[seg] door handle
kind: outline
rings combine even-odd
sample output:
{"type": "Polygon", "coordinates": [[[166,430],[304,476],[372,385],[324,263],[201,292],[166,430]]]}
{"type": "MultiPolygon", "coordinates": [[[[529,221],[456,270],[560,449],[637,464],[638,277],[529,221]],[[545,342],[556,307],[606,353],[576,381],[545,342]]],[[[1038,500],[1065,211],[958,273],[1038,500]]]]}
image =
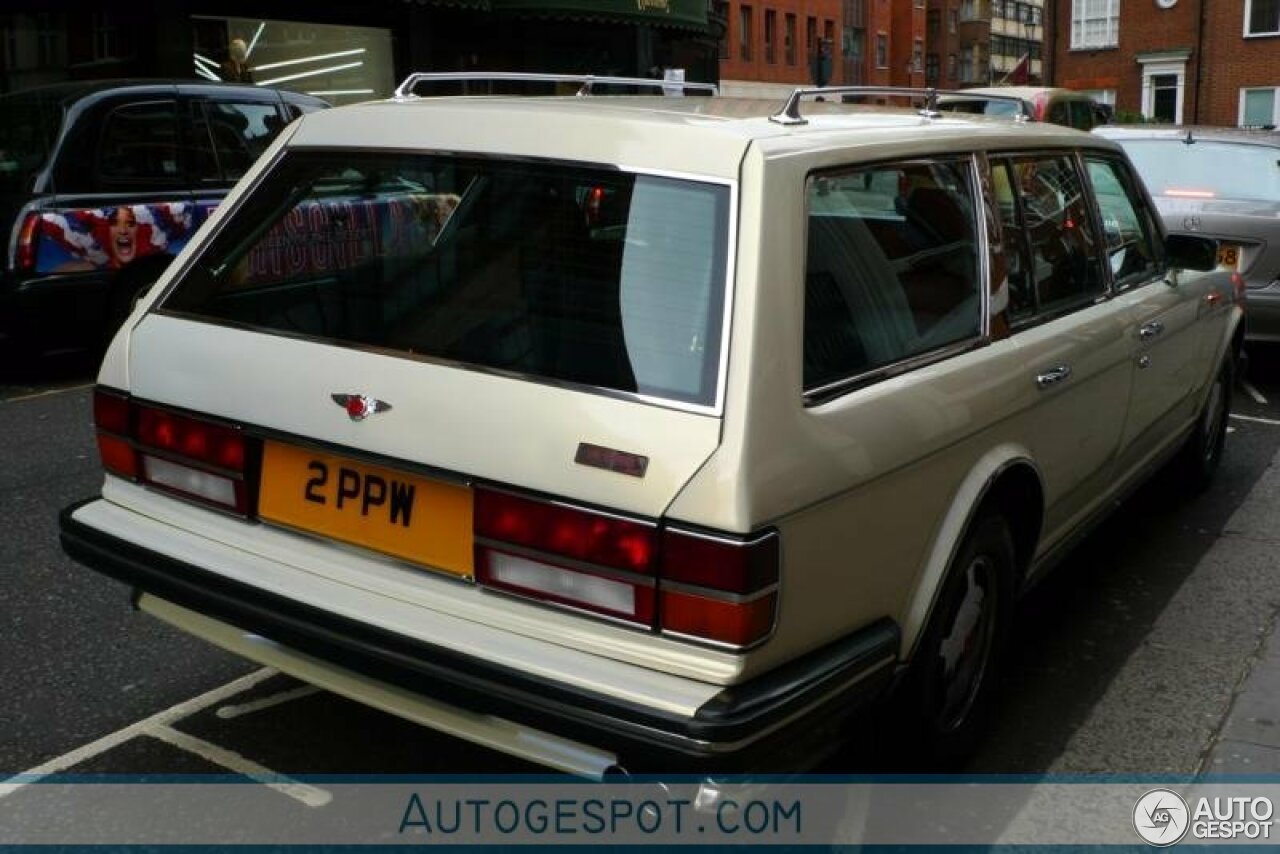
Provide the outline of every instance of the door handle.
{"type": "Polygon", "coordinates": [[[1071,367],[1065,364],[1061,364],[1049,368],[1037,375],[1036,382],[1039,389],[1046,389],[1065,381],[1071,374],[1071,367]]]}
{"type": "Polygon", "coordinates": [[[1146,341],[1153,339],[1161,334],[1164,330],[1164,324],[1158,321],[1152,321],[1139,328],[1138,334],[1140,339],[1146,341]]]}

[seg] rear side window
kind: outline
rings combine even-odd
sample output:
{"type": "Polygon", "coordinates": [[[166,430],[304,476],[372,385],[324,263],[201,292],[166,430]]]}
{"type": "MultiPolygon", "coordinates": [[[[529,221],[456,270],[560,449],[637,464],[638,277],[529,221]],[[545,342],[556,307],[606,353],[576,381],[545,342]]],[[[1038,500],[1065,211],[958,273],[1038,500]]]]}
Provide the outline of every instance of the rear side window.
{"type": "Polygon", "coordinates": [[[0,101],[0,112],[5,118],[0,124],[0,191],[11,192],[28,190],[37,172],[45,165],[62,121],[62,108],[54,98],[43,98],[37,93],[24,93],[6,97],[0,101]]]}
{"type": "Polygon", "coordinates": [[[967,159],[883,165],[861,170],[812,176],[808,184],[808,238],[805,287],[804,386],[810,392],[981,334],[981,311],[972,170],[967,159]]]}
{"type": "Polygon", "coordinates": [[[724,312],[729,199],[729,187],[586,167],[439,156],[389,155],[346,151],[338,153],[294,152],[277,166],[167,297],[164,309],[286,334],[381,348],[410,356],[445,360],[500,371],[708,406],[716,403],[724,312]]]}
{"type": "Polygon", "coordinates": [[[1100,260],[1100,246],[1083,183],[1073,158],[1065,155],[1044,155],[992,160],[993,195],[1001,215],[1005,240],[1009,317],[1014,324],[1061,313],[1091,302],[1107,292],[1100,260]]]}
{"type": "Polygon", "coordinates": [[[147,182],[172,183],[181,179],[178,152],[176,103],[170,100],[122,105],[106,115],[100,139],[98,157],[98,174],[105,180],[113,182],[147,182]]]}
{"type": "Polygon", "coordinates": [[[269,103],[208,101],[192,103],[193,140],[192,145],[193,162],[199,180],[231,183],[240,178],[257,159],[285,124],[275,104],[269,103]]]}

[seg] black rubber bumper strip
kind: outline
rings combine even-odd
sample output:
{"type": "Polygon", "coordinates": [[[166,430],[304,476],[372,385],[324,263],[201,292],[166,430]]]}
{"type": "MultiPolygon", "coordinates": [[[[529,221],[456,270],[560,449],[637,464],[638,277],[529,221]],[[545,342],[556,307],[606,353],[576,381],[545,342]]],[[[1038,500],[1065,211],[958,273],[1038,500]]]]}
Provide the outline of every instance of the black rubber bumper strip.
{"type": "MultiPolygon", "coordinates": [[[[410,638],[276,595],[131,543],[75,520],[72,514],[92,498],[66,508],[60,515],[61,543],[66,553],[78,562],[140,590],[335,665],[471,711],[492,715],[624,754],[658,751],[667,757],[649,756],[663,767],[680,757],[701,766],[705,760],[741,759],[759,749],[760,735],[794,727],[803,728],[810,719],[844,712],[874,697],[887,683],[899,645],[899,629],[887,619],[741,685],[724,689],[689,717],[665,713],[577,687],[546,681],[466,654],[410,638]]],[[[712,763],[732,768],[740,762],[712,763]]]]}

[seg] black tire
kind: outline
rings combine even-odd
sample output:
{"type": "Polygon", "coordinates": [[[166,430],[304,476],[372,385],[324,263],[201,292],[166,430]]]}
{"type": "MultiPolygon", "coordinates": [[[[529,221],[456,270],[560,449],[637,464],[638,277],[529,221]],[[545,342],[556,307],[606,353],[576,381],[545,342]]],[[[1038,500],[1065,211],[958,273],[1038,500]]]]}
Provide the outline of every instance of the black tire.
{"type": "Polygon", "coordinates": [[[1005,517],[986,510],[975,518],[951,565],[901,687],[897,703],[901,721],[907,725],[908,763],[940,770],[955,769],[972,755],[989,721],[1011,621],[1016,560],[1012,536],[1005,517]]]}
{"type": "Polygon", "coordinates": [[[1225,445],[1234,379],[1234,367],[1233,356],[1229,353],[1223,360],[1199,415],[1194,429],[1175,461],[1176,472],[1180,480],[1189,491],[1201,492],[1209,486],[1219,466],[1225,445]]]}

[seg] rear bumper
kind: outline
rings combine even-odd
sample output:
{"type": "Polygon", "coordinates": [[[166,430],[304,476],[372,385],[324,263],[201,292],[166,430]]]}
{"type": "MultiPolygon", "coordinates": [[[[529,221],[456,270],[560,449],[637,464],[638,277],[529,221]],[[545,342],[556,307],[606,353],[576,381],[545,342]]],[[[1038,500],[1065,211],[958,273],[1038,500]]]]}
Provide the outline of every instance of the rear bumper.
{"type": "Polygon", "coordinates": [[[839,744],[839,734],[850,712],[879,695],[891,679],[899,643],[898,627],[887,619],[748,682],[723,689],[689,715],[675,714],[576,686],[556,682],[333,613],[255,587],[127,541],[76,520],[76,504],[63,511],[60,522],[62,547],[73,559],[145,593],[333,667],[471,713],[494,716],[522,727],[610,750],[628,771],[732,772],[803,769],[839,744]]]}

